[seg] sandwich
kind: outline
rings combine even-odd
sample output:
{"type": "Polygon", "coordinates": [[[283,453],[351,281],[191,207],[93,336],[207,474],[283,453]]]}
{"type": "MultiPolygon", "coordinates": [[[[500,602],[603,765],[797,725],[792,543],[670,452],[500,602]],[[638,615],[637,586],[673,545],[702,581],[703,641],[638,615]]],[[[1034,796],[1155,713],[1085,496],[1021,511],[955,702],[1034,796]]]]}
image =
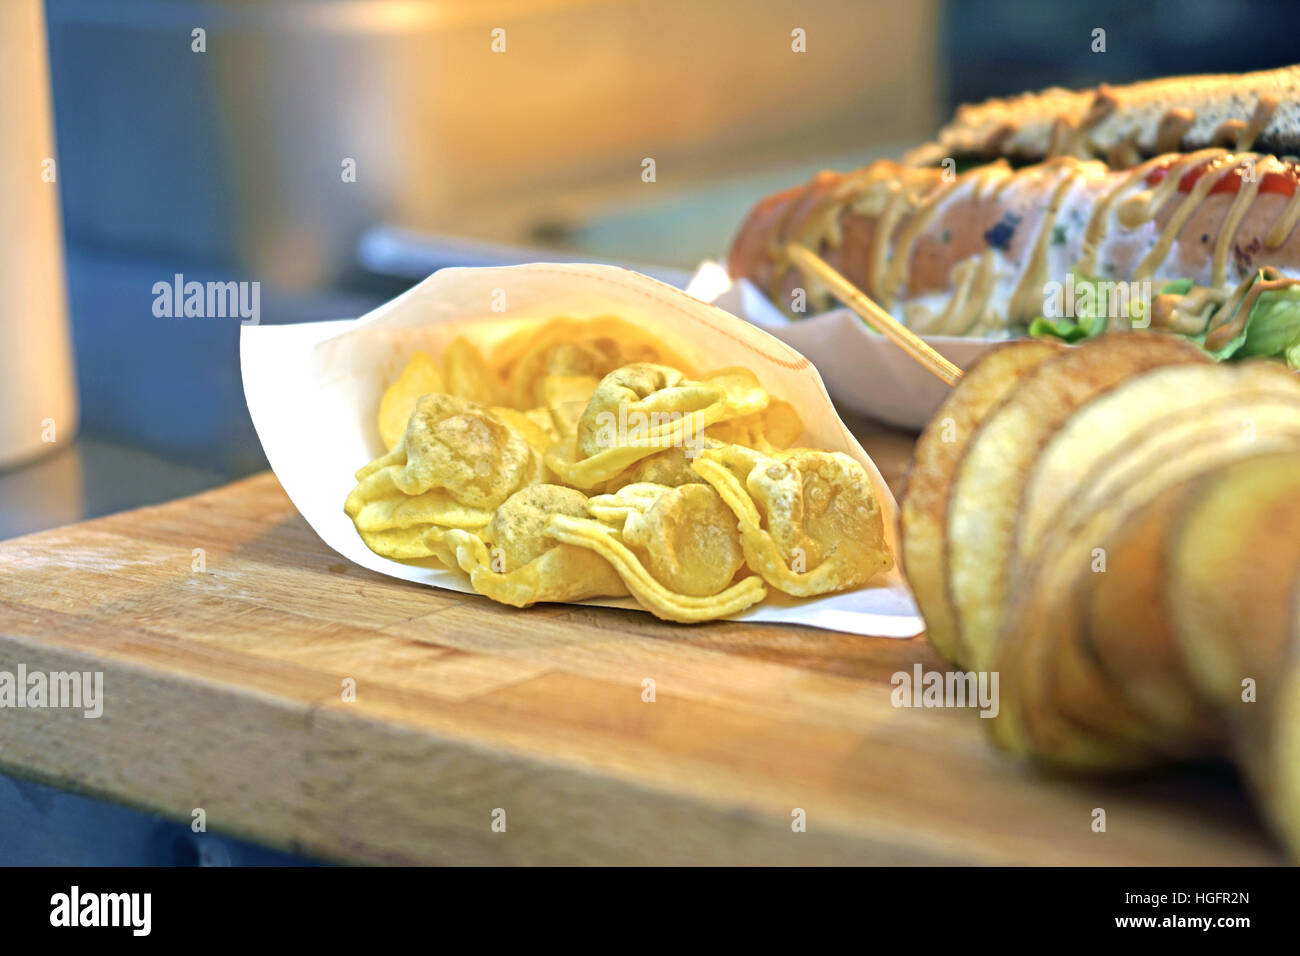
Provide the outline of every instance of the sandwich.
{"type": "Polygon", "coordinates": [[[1152,328],[1181,334],[1219,358],[1274,356],[1300,368],[1300,162],[1288,153],[1300,139],[1300,67],[1234,77],[1192,77],[1077,93],[1055,90],[963,108],[933,143],[915,150],[901,162],[879,161],[850,173],[823,172],[806,184],[766,197],[750,212],[734,240],[727,264],[733,278],[750,280],[796,319],[833,306],[828,289],[789,260],[786,246],[796,242],[818,253],[904,324],[921,334],[1011,338],[1031,336],[1075,342],[1121,328],[1152,328]]]}

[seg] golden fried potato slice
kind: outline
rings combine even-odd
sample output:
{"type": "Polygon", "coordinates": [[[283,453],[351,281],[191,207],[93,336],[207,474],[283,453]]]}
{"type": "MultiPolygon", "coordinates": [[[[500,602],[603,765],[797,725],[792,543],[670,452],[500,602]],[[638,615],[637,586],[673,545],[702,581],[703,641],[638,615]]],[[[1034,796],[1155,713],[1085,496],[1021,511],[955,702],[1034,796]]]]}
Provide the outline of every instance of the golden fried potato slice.
{"type": "Polygon", "coordinates": [[[582,415],[573,441],[556,445],[546,456],[546,465],[566,484],[583,489],[594,489],[645,457],[668,448],[684,448],[691,452],[704,441],[707,426],[766,409],[769,399],[750,370],[738,368],[722,369],[694,382],[674,368],[647,363],[636,363],[615,370],[601,380],[582,415]]]}
{"type": "Polygon", "coordinates": [[[1077,683],[1082,680],[1105,682],[1107,692],[1123,698],[1124,706],[1104,714],[1085,713],[1079,722],[1096,731],[1131,740],[1142,740],[1167,753],[1191,756],[1221,750],[1226,730],[1202,697],[1192,691],[1192,681],[1180,653],[1172,619],[1163,551],[1172,528],[1197,492],[1195,480],[1171,488],[1137,512],[1115,531],[1104,548],[1105,572],[1091,576],[1081,607],[1080,659],[1087,662],[1062,679],[1077,683]]]}
{"type": "Polygon", "coordinates": [[[585,339],[600,338],[611,339],[620,344],[620,365],[642,362],[652,362],[677,368],[689,377],[694,377],[694,368],[683,355],[670,348],[656,331],[615,316],[602,316],[586,321],[582,333],[585,339]]]}
{"type": "Polygon", "coordinates": [[[1113,454],[1151,439],[1163,441],[1168,454],[1177,454],[1179,447],[1164,422],[1167,417],[1188,409],[1274,397],[1284,400],[1300,397],[1300,380],[1281,365],[1273,362],[1254,362],[1237,365],[1175,365],[1154,370],[1103,394],[1079,408],[1046,442],[1025,480],[1015,548],[1015,554],[1029,553],[1046,529],[1059,520],[1062,508],[1078,508],[1080,488],[1090,494],[1099,490],[1095,479],[1085,477],[1091,464],[1106,461],[1113,454]]]}
{"type": "Polygon", "coordinates": [[[1285,658],[1297,648],[1292,639],[1294,589],[1300,579],[1300,454],[1282,452],[1258,455],[1215,472],[1199,485],[1197,501],[1185,514],[1165,553],[1169,569],[1171,604],[1182,649],[1198,688],[1240,727],[1261,707],[1242,702],[1243,679],[1253,679],[1260,706],[1280,700],[1285,658]]]}
{"type": "Polygon", "coordinates": [[[744,555],[749,567],[775,587],[793,596],[810,596],[862,586],[892,566],[892,558],[884,541],[882,516],[869,479],[861,465],[844,454],[795,448],[769,456],[738,446],[704,450],[692,467],[711,484],[739,521],[744,555]]]}
{"type": "Polygon", "coordinates": [[[958,651],[955,658],[965,667],[980,671],[989,670],[989,659],[1002,625],[1003,611],[1011,581],[1010,573],[1016,521],[1026,476],[1044,442],[1083,404],[1139,372],[1164,365],[1213,361],[1199,348],[1175,337],[1128,332],[1089,341],[1045,362],[1028,374],[1002,404],[986,416],[968,443],[951,484],[947,514],[948,594],[955,616],[958,651]]]}
{"type": "Polygon", "coordinates": [[[761,579],[754,576],[745,577],[717,594],[702,597],[675,592],[656,579],[630,548],[621,541],[615,529],[597,520],[556,515],[548,522],[548,534],[563,543],[589,549],[611,564],[638,602],[657,617],[682,623],[695,623],[717,619],[737,613],[763,600],[767,592],[761,579]]]}
{"type": "Polygon", "coordinates": [[[501,406],[509,404],[505,386],[497,374],[487,364],[478,348],[463,335],[451,342],[441,354],[442,372],[448,394],[486,406],[501,406]]]}
{"type": "MultiPolygon", "coordinates": [[[[1095,571],[1099,557],[1104,561],[1122,528],[1160,497],[1171,494],[1189,479],[1272,448],[1300,446],[1300,404],[1259,401],[1186,410],[1164,426],[1177,435],[1177,456],[1149,448],[1118,456],[1104,478],[1115,493],[1094,499],[1085,511],[1059,522],[1022,564],[1023,574],[1005,612],[1006,624],[992,651],[990,666],[1002,674],[1002,708],[993,725],[995,739],[1008,748],[1057,763],[1099,767],[1130,764],[1139,753],[1180,753],[1185,740],[1153,732],[1147,719],[1132,705],[1140,687],[1117,687],[1112,678],[1128,665],[1112,664],[1112,674],[1103,671],[1085,632],[1092,589],[1107,586],[1109,571],[1095,571]],[[1256,426],[1251,441],[1243,440],[1241,421],[1245,414],[1256,426]]],[[[1154,642],[1148,663],[1165,665],[1154,642]]],[[[1114,629],[1129,626],[1122,620],[1109,623],[1114,629]]]]}
{"type": "MultiPolygon", "coordinates": [[[[1112,501],[1143,492],[1151,496],[1152,502],[1143,508],[1160,511],[1154,498],[1178,496],[1175,489],[1194,476],[1279,449],[1300,448],[1300,393],[1285,398],[1242,395],[1218,402],[1209,409],[1188,408],[1153,425],[1148,441],[1125,450],[1097,479],[1093,492],[1081,505],[1090,512],[1105,511],[1112,501]]],[[[1089,618],[1095,630],[1065,678],[1081,674],[1090,679],[1094,663],[1149,722],[1163,723],[1160,733],[1168,748],[1174,748],[1178,734],[1187,739],[1211,738],[1219,729],[1197,721],[1206,713],[1201,701],[1187,701],[1186,689],[1191,683],[1172,634],[1154,630],[1133,641],[1134,607],[1120,600],[1103,609],[1114,616],[1089,618]]],[[[1118,573],[1109,566],[1104,582],[1095,586],[1104,594],[1132,592],[1141,585],[1136,580],[1119,581],[1124,573],[1142,574],[1133,566],[1143,555],[1128,559],[1121,549],[1126,533],[1133,548],[1133,528],[1112,533],[1113,543],[1105,548],[1107,558],[1121,561],[1118,573]]],[[[1115,723],[1104,707],[1079,707],[1074,718],[1083,724],[1123,734],[1128,725],[1115,723]]],[[[1159,539],[1186,508],[1174,508],[1163,529],[1158,520],[1147,532],[1159,539]]],[[[1158,555],[1154,563],[1163,590],[1168,569],[1158,555]]],[[[1159,551],[1161,542],[1137,543],[1138,551],[1159,551]]],[[[1240,369],[1224,366],[1221,375],[1236,375],[1240,369]]],[[[1197,502],[1195,494],[1183,502],[1189,508],[1197,502]]],[[[1129,524],[1146,524],[1136,514],[1129,524]]]]}
{"type": "MultiPolygon", "coordinates": [[[[1039,563],[1035,564],[1021,581],[1005,612],[1005,633],[988,653],[988,670],[999,675],[999,710],[988,724],[996,743],[1018,755],[1031,756],[1044,763],[1062,767],[1112,770],[1144,765],[1154,759],[1153,750],[1083,730],[1052,708],[1057,690],[1053,682],[1055,641],[1076,645],[1081,639],[1082,606],[1087,584],[1089,541],[1085,537],[1049,542],[1039,563]]],[[[1076,681],[1072,688],[1078,699],[1097,688],[1076,681]]],[[[1129,721],[1137,719],[1130,712],[1123,712],[1129,721]]]]}
{"type": "Polygon", "coordinates": [[[545,533],[548,521],[555,515],[585,516],[587,500],[580,492],[557,485],[539,484],[517,491],[498,508],[484,531],[478,534],[461,530],[435,530],[430,533],[429,548],[440,560],[467,573],[475,590],[490,599],[521,608],[540,601],[566,602],[604,596],[622,596],[628,591],[611,564],[590,550],[559,542],[545,533]]]}
{"type": "MultiPolygon", "coordinates": [[[[1300,664],[1300,508],[1300,450],[1263,451],[1216,469],[1194,482],[1155,562],[1164,570],[1167,600],[1184,666],[1197,693],[1187,692],[1194,705],[1208,701],[1233,732],[1232,747],[1271,823],[1293,854],[1300,853],[1300,664]]],[[[1141,666],[1140,658],[1127,666],[1141,666]]]]}
{"type": "Polygon", "coordinates": [[[399,443],[418,399],[425,394],[437,393],[446,391],[442,375],[433,359],[423,351],[416,351],[401,374],[384,392],[380,402],[378,417],[379,432],[385,447],[391,450],[399,443]]]}
{"type": "Polygon", "coordinates": [[[717,594],[730,584],[744,563],[737,520],[712,487],[700,482],[671,487],[643,482],[625,486],[617,492],[593,497],[588,506],[590,515],[619,529],[621,538],[655,579],[671,591],[688,596],[702,597],[717,594]]]}
{"type": "Polygon", "coordinates": [[[1293,649],[1300,647],[1300,598],[1292,602],[1297,609],[1291,643],[1293,651],[1287,667],[1285,683],[1280,692],[1278,707],[1271,714],[1272,726],[1267,735],[1268,744],[1267,765],[1275,768],[1257,787],[1273,825],[1286,844],[1292,859],[1300,858],[1300,667],[1293,649]]]}
{"type": "MultiPolygon", "coordinates": [[[[1127,488],[1155,473],[1175,473],[1186,459],[1186,449],[1217,435],[1230,447],[1219,455],[1248,454],[1291,439],[1297,418],[1291,409],[1300,403],[1300,381],[1274,365],[1196,365],[1160,367],[1135,377],[1080,408],[1049,440],[1027,477],[1018,523],[1018,544],[1013,552],[1011,578],[1018,581],[1038,558],[1037,545],[1049,531],[1120,499],[1127,488]],[[1251,433],[1244,428],[1246,418],[1261,415],[1251,433]]],[[[1131,730],[1149,738],[1154,724],[1169,751],[1211,738],[1222,730],[1186,692],[1188,682],[1174,645],[1162,597],[1163,567],[1157,556],[1166,524],[1178,513],[1153,504],[1105,547],[1112,571],[1094,590],[1091,606],[1085,608],[1084,646],[1064,649],[1060,659],[1069,665],[1071,686],[1092,688],[1093,694],[1077,707],[1077,721],[1100,732],[1122,736],[1131,730]],[[1113,697],[1100,701],[1102,684],[1126,700],[1121,707],[1113,697]],[[1133,640],[1135,621],[1144,621],[1141,640],[1133,640]],[[1141,720],[1130,719],[1132,709],[1143,715],[1141,720]]]]}
{"type": "Polygon", "coordinates": [[[901,509],[901,561],[925,621],[929,642],[947,659],[960,664],[956,627],[947,592],[946,514],[949,488],[966,445],[984,417],[1007,397],[1027,373],[1062,350],[1064,346],[1042,341],[1028,340],[1009,343],[987,353],[972,365],[917,439],[901,509]]]}

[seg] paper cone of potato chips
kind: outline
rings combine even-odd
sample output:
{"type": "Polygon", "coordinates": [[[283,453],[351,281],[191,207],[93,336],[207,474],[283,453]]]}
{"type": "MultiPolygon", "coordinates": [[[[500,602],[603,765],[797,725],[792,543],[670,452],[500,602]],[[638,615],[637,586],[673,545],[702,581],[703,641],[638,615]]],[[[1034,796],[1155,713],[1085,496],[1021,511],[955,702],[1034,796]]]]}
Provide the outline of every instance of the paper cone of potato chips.
{"type": "MultiPolygon", "coordinates": [[[[770,335],[721,310],[637,273],[603,265],[537,264],[516,267],[442,270],[396,299],[357,320],[278,326],[244,326],[241,341],[241,361],[247,406],[271,466],[297,509],[328,546],[357,564],[395,578],[463,592],[474,592],[467,575],[457,571],[388,559],[369,549],[342,504],[357,486],[357,471],[389,451],[380,433],[380,404],[386,388],[400,378],[417,351],[438,357],[462,336],[484,353],[503,355],[546,323],[559,317],[580,323],[614,316],[695,373],[746,367],[771,397],[792,407],[804,427],[798,446],[846,454],[863,465],[883,516],[886,544],[897,557],[897,505],[878,470],[836,414],[818,373],[806,358],[770,335]]],[[[766,599],[728,619],[798,624],[865,635],[908,638],[922,632],[922,621],[896,564],[856,589],[800,600],[771,589],[766,599]]],[[[643,610],[631,597],[582,602],[643,610]]],[[[468,364],[456,374],[475,374],[468,364]]]]}

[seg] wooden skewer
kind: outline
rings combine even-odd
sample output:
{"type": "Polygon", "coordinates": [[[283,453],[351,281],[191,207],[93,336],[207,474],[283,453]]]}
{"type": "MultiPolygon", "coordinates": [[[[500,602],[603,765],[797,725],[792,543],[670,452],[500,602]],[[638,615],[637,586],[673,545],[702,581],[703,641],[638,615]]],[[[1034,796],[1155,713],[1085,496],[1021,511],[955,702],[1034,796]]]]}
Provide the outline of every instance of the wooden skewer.
{"type": "Polygon", "coordinates": [[[854,285],[838,271],[818,255],[800,244],[788,244],[785,249],[789,258],[806,272],[816,274],[839,299],[861,318],[868,326],[886,337],[930,372],[950,386],[955,386],[964,372],[937,352],[913,332],[899,322],[854,285]]]}

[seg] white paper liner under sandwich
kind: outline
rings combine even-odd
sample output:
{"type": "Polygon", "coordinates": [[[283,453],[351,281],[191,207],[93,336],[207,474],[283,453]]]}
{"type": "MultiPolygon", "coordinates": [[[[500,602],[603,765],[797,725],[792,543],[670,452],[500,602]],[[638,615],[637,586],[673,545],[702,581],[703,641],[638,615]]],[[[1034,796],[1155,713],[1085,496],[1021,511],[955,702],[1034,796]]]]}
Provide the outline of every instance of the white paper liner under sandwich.
{"type": "MultiPolygon", "coordinates": [[[[748,279],[732,280],[718,262],[702,262],[687,287],[687,292],[767,331],[808,357],[817,367],[839,406],[904,429],[919,430],[926,425],[951,389],[886,338],[868,328],[854,312],[843,306],[798,320],[784,314],[748,279]]],[[[989,338],[934,335],[920,335],[925,342],[960,368],[969,368],[981,354],[1007,340],[1007,335],[989,338]]]]}
{"type": "MultiPolygon", "coordinates": [[[[875,465],[837,415],[816,370],[803,355],[754,326],[671,287],[628,270],[600,265],[539,264],[499,268],[446,268],[361,319],[291,325],[246,326],[241,329],[241,363],[247,406],[271,467],[297,509],[326,544],[355,563],[390,577],[473,594],[466,575],[454,570],[416,566],[384,558],[366,547],[343,508],[357,469],[384,452],[375,421],[380,397],[417,349],[437,356],[453,338],[463,334],[483,349],[555,317],[588,318],[610,315],[647,327],[700,372],[739,364],[752,369],[765,389],[794,405],[806,426],[798,444],[848,454],[865,466],[883,511],[887,541],[895,557],[895,567],[863,588],[809,599],[792,599],[771,588],[765,601],[730,619],[798,624],[864,635],[911,638],[924,626],[897,564],[897,505],[875,465]]],[[[581,603],[643,610],[632,598],[594,600],[581,603]]]]}

